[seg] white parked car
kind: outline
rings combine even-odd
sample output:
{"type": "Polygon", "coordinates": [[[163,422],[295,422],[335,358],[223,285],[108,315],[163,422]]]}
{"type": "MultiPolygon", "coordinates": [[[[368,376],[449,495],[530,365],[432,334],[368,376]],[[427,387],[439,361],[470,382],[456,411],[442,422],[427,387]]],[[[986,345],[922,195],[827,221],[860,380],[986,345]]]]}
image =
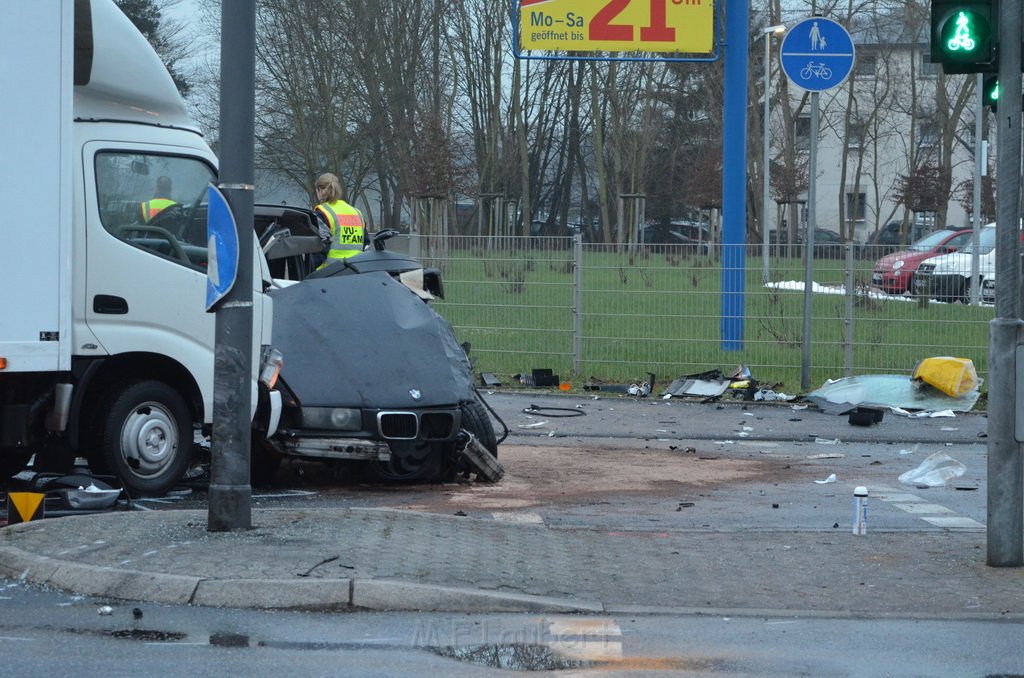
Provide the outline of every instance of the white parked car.
{"type": "MultiPolygon", "coordinates": [[[[959,251],[932,258],[920,264],[914,278],[915,289],[923,295],[926,289],[930,297],[940,301],[951,303],[958,300],[966,303],[970,298],[974,243],[972,239],[959,251]]],[[[979,255],[977,281],[995,278],[995,257],[996,229],[994,223],[981,228],[979,235],[979,255]]]]}

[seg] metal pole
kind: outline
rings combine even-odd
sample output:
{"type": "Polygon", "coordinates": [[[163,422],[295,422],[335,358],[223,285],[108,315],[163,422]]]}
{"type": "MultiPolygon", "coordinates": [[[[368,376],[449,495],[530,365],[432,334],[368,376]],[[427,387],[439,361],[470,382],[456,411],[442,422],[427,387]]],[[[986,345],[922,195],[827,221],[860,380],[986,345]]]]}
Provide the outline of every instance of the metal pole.
{"type": "Polygon", "coordinates": [[[806,235],[804,239],[805,276],[803,334],[801,357],[801,389],[807,391],[810,387],[812,312],[813,264],[814,232],[816,221],[816,183],[817,143],[819,120],[819,92],[811,92],[810,144],[808,195],[808,219],[806,227],[806,235]]]}
{"type": "Polygon", "coordinates": [[[972,281],[976,282],[970,286],[970,304],[977,307],[980,300],[980,282],[977,277],[980,263],[980,254],[978,244],[981,224],[980,219],[981,184],[982,166],[982,121],[984,113],[983,100],[983,75],[979,73],[976,77],[975,137],[975,145],[974,150],[975,156],[972,197],[972,220],[973,232],[972,239],[974,243],[972,250],[972,281]]]}
{"type": "Polygon", "coordinates": [[[225,0],[222,7],[220,138],[221,144],[220,187],[229,204],[238,228],[239,253],[236,282],[216,312],[211,479],[209,489],[208,532],[251,529],[251,503],[250,468],[253,354],[253,272],[254,250],[253,209],[254,159],[255,3],[248,0],[225,0]]]}
{"type": "Polygon", "coordinates": [[[763,115],[763,160],[762,215],[762,254],[763,264],[762,281],[766,286],[770,279],[769,262],[769,238],[768,217],[770,193],[769,173],[770,135],[770,108],[769,104],[770,94],[770,51],[771,33],[767,29],[763,35],[764,43],[764,92],[763,115]]]}
{"type": "Polygon", "coordinates": [[[583,251],[582,234],[576,233],[573,239],[573,375],[581,375],[582,367],[582,255],[583,251]]]}
{"type": "Polygon", "coordinates": [[[786,25],[780,24],[764,28],[762,35],[765,42],[764,49],[764,91],[763,114],[763,185],[761,210],[762,235],[763,283],[767,284],[770,278],[769,261],[769,212],[770,190],[770,45],[772,36],[784,33],[786,29],[786,25]]]}
{"type": "Polygon", "coordinates": [[[854,260],[852,243],[848,241],[844,244],[845,254],[845,307],[844,336],[844,376],[849,377],[853,375],[854,339],[854,283],[853,266],[854,260]]]}
{"type": "MultiPolygon", "coordinates": [[[[723,113],[724,136],[722,145],[723,151],[722,195],[732,197],[745,195],[747,178],[746,163],[747,153],[748,71],[749,15],[747,2],[740,0],[725,0],[725,33],[724,68],[725,90],[723,113]]],[[[725,351],[742,351],[744,346],[747,205],[745,199],[723,199],[722,212],[721,316],[720,321],[721,349],[725,351]]]]}
{"type": "Polygon", "coordinates": [[[1021,64],[1022,0],[1002,0],[1000,4],[999,63],[1000,107],[996,117],[998,132],[997,171],[997,210],[996,297],[995,318],[990,322],[989,365],[987,496],[987,564],[996,567],[1019,567],[1024,565],[1024,453],[1020,441],[1024,434],[1017,425],[1021,404],[1016,400],[1021,391],[1017,384],[1022,366],[1018,363],[1019,349],[1024,337],[1019,308],[1021,188],[1022,99],[1021,64]]]}

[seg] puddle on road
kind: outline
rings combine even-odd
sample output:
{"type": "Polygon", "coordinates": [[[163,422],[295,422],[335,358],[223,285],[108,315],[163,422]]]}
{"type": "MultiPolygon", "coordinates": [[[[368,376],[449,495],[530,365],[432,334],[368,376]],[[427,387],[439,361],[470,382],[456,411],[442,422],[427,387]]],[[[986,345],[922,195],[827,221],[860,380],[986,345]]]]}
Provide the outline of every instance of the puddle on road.
{"type": "Polygon", "coordinates": [[[455,647],[451,646],[431,648],[432,651],[440,656],[487,667],[525,671],[545,671],[576,668],[588,668],[593,666],[593,662],[565,657],[553,652],[550,647],[538,644],[510,643],[455,647]]]}
{"type": "Polygon", "coordinates": [[[379,651],[410,650],[429,651],[438,656],[484,667],[524,672],[584,669],[647,670],[653,671],[676,670],[714,672],[721,671],[724,665],[720,660],[671,658],[629,657],[582,659],[566,656],[543,644],[515,643],[463,646],[413,647],[368,643],[300,641],[254,641],[249,635],[226,632],[218,632],[196,637],[182,632],[173,632],[148,629],[117,629],[90,632],[121,639],[152,643],[171,643],[203,638],[213,647],[234,648],[260,647],[295,650],[332,651],[375,650],[379,651]]]}
{"type": "Polygon", "coordinates": [[[643,657],[623,657],[586,660],[565,656],[542,644],[511,643],[453,647],[437,647],[429,649],[440,656],[490,668],[521,671],[548,671],[570,669],[598,669],[659,671],[674,670],[710,672],[722,670],[724,663],[715,660],[643,657]]]}
{"type": "Polygon", "coordinates": [[[114,638],[134,640],[145,642],[175,642],[180,641],[186,638],[187,634],[179,632],[171,632],[143,629],[119,629],[101,632],[114,638]]]}

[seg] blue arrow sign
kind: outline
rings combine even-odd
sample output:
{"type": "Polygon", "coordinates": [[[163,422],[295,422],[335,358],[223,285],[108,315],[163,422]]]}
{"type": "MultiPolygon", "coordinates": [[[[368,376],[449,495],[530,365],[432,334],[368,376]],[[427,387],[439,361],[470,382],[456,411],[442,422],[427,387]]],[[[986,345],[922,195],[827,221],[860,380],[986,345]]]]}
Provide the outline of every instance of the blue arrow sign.
{"type": "Polygon", "coordinates": [[[212,311],[219,301],[228,293],[235,283],[238,270],[239,244],[236,223],[226,198],[215,186],[211,185],[207,188],[209,200],[207,225],[208,245],[208,276],[206,306],[207,313],[212,311]]]}
{"type": "Polygon", "coordinates": [[[813,92],[827,91],[842,84],[852,71],[855,58],[855,50],[851,36],[841,24],[823,17],[813,17],[803,20],[787,32],[780,47],[782,69],[794,85],[813,92]]]}

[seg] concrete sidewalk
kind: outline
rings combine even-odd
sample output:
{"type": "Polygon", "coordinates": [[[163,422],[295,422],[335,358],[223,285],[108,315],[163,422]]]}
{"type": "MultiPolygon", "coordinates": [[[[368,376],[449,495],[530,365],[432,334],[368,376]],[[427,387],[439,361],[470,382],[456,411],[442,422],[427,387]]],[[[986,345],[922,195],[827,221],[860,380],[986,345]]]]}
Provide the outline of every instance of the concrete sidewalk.
{"type": "Polygon", "coordinates": [[[830,531],[722,531],[620,532],[556,528],[473,517],[368,509],[254,510],[252,531],[208,533],[206,511],[121,512],[47,519],[0,529],[0,575],[87,595],[151,602],[251,608],[421,610],[478,612],[535,611],[626,613],[663,612],[726,615],[788,615],[854,617],[1024,619],[1024,570],[986,567],[984,530],[874,531],[856,538],[847,527],[830,531]]]}

